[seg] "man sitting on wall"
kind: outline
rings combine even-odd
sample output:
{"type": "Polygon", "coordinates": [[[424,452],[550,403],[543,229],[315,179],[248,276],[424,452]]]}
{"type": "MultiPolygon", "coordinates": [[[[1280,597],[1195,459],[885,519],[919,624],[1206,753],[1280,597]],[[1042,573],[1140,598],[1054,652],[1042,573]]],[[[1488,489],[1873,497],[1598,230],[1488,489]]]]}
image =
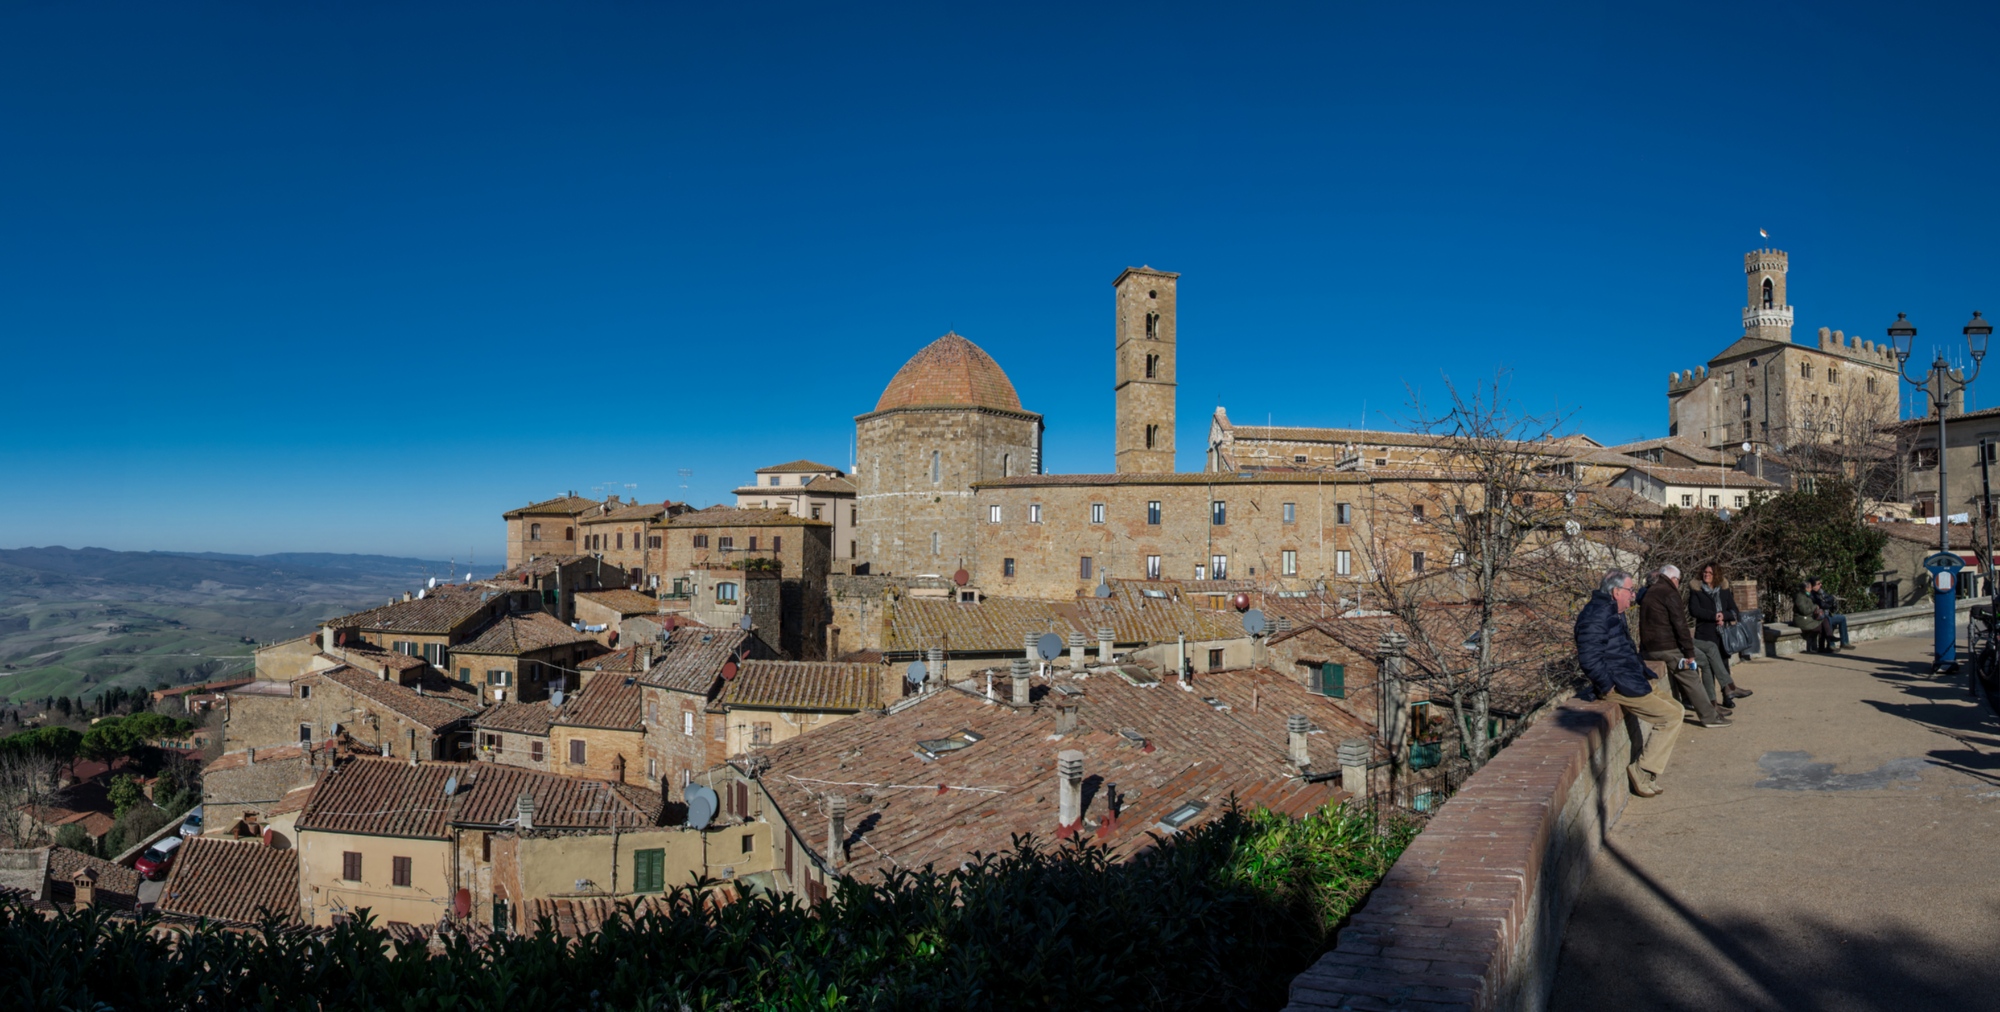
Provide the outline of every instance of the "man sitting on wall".
{"type": "Polygon", "coordinates": [[[1655,582],[1645,591],[1640,613],[1639,628],[1640,649],[1645,659],[1666,662],[1676,693],[1697,716],[1698,722],[1704,728],[1728,727],[1732,723],[1711,701],[1702,680],[1696,657],[1691,621],[1679,589],[1680,569],[1668,564],[1659,570],[1655,582]]]}
{"type": "Polygon", "coordinates": [[[1824,589],[1823,581],[1816,577],[1809,581],[1809,594],[1824,614],[1827,634],[1826,644],[1828,652],[1833,652],[1832,641],[1832,634],[1837,632],[1839,636],[1839,650],[1855,650],[1850,641],[1848,631],[1848,616],[1838,612],[1839,599],[1824,589]]]}
{"type": "Polygon", "coordinates": [[[1574,635],[1579,664],[1598,694],[1651,726],[1653,730],[1637,760],[1627,766],[1633,795],[1652,798],[1663,792],[1656,780],[1666,767],[1685,714],[1680,704],[1660,691],[1636,651],[1623,616],[1636,595],[1631,575],[1614,569],[1607,574],[1576,620],[1574,635]]]}

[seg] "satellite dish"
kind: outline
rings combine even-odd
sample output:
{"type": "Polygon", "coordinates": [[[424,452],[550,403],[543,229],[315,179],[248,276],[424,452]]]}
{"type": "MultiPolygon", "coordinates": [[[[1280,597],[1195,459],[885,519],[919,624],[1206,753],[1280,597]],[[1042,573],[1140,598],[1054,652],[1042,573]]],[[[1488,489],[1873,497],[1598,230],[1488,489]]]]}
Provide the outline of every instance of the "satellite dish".
{"type": "Polygon", "coordinates": [[[684,799],[687,809],[687,827],[698,830],[705,828],[713,819],[719,807],[719,798],[714,790],[699,784],[689,784],[684,789],[684,799]]]}
{"type": "Polygon", "coordinates": [[[1106,583],[1100,582],[1093,591],[1095,597],[1102,599],[1110,597],[1112,592],[1106,583]]]}
{"type": "Polygon", "coordinates": [[[969,581],[969,574],[965,569],[961,568],[954,572],[952,579],[955,584],[962,587],[966,585],[969,581]]]}
{"type": "Polygon", "coordinates": [[[429,588],[435,588],[437,585],[437,578],[433,576],[429,578],[428,585],[429,588]]]}
{"type": "Polygon", "coordinates": [[[1060,657],[1064,648],[1063,638],[1051,632],[1042,635],[1037,642],[1038,649],[1043,661],[1052,661],[1060,657]]]}
{"type": "Polygon", "coordinates": [[[746,614],[739,619],[738,625],[741,630],[750,631],[753,626],[753,621],[750,615],[746,614]]]}
{"type": "Polygon", "coordinates": [[[1264,613],[1258,609],[1250,609],[1242,614],[1242,625],[1247,633],[1254,636],[1262,634],[1268,628],[1264,613]]]}
{"type": "Polygon", "coordinates": [[[444,786],[444,796],[449,797],[454,796],[457,792],[459,784],[458,780],[456,776],[449,777],[444,786]]]}
{"type": "Polygon", "coordinates": [[[921,661],[912,661],[906,669],[906,681],[913,686],[921,686],[927,680],[927,666],[921,661]]]}
{"type": "Polygon", "coordinates": [[[738,674],[738,662],[733,658],[724,663],[721,669],[721,675],[724,680],[731,680],[738,674]]]}

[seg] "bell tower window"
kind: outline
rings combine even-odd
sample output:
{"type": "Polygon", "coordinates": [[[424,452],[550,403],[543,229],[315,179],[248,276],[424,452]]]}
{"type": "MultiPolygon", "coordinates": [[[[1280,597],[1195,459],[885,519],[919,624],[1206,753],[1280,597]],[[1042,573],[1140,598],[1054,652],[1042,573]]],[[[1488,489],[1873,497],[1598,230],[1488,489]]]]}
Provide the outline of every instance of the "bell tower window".
{"type": "Polygon", "coordinates": [[[1145,360],[1145,378],[1150,379],[1157,378],[1157,368],[1159,360],[1159,355],[1148,354],[1145,360]]]}
{"type": "Polygon", "coordinates": [[[1145,448],[1150,450],[1156,448],[1157,435],[1159,426],[1155,424],[1150,424],[1145,427],[1145,448]]]}
{"type": "Polygon", "coordinates": [[[1774,307],[1774,295],[1772,278],[1765,278],[1762,283],[1762,307],[1768,309],[1774,307]]]}
{"type": "Polygon", "coordinates": [[[1156,312],[1149,312],[1146,317],[1145,332],[1146,339],[1157,339],[1158,337],[1160,314],[1156,312]]]}

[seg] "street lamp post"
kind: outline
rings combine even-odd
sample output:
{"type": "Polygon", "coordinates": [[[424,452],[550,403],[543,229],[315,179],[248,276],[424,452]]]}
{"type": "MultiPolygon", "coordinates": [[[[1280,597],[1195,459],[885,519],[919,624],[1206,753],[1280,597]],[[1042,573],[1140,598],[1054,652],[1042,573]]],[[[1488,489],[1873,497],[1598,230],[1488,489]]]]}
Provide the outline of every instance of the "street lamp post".
{"type": "MultiPolygon", "coordinates": [[[[1949,507],[1946,426],[1953,385],[1962,392],[1978,376],[1992,328],[1977,311],[1963,330],[1974,365],[1972,374],[1962,379],[1955,379],[1940,349],[1927,371],[1913,378],[1906,369],[1917,330],[1902,312],[1886,332],[1893,341],[1901,378],[1927,392],[1938,420],[1938,483],[1937,498],[1940,532],[1940,554],[1949,555],[1949,507]]],[[[1934,586],[1935,624],[1934,671],[1956,667],[1956,584],[1944,586],[1934,586]]]]}

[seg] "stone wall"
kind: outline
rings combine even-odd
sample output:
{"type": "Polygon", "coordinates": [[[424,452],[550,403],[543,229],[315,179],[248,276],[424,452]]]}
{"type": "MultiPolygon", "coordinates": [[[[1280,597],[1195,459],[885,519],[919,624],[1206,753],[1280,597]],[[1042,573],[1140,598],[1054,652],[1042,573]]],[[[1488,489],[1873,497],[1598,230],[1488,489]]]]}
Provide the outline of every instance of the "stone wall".
{"type": "Polygon", "coordinates": [[[899,409],[861,416],[856,423],[857,456],[858,556],[875,574],[950,574],[971,554],[969,492],[975,482],[1035,473],[1041,420],[1033,414],[960,407],[899,409]],[[937,478],[932,480],[934,452],[937,478]]]}
{"type": "Polygon", "coordinates": [[[1587,877],[1592,857],[1629,799],[1625,773],[1632,734],[1613,703],[1571,701],[1555,708],[1474,776],[1444,805],[1339,934],[1336,947],[1293,981],[1290,1010],[1381,1009],[1473,1010],[1538,1009],[1546,1007],[1568,914],[1587,877]]]}

